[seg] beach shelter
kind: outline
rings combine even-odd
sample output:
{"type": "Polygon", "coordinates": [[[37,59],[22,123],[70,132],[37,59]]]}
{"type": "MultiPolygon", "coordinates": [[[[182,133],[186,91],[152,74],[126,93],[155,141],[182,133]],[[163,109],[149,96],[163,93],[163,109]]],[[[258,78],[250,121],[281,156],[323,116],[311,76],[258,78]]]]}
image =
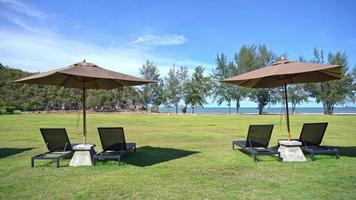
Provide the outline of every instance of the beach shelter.
{"type": "Polygon", "coordinates": [[[46,72],[36,74],[14,81],[14,83],[38,84],[41,85],[52,85],[61,86],[69,88],[76,88],[82,90],[83,116],[83,136],[84,144],[86,144],[86,135],[87,131],[86,124],[86,89],[109,89],[120,88],[124,86],[132,86],[145,84],[150,83],[154,81],[141,79],[136,77],[116,72],[102,68],[92,63],[86,62],[85,60],[82,62],[76,63],[64,68],[62,68],[46,72]]]}
{"type": "Polygon", "coordinates": [[[295,62],[287,60],[282,60],[275,63],[271,65],[263,67],[259,69],[245,73],[223,80],[223,82],[251,88],[265,88],[284,87],[284,91],[286,114],[286,119],[288,135],[288,139],[291,140],[289,117],[288,105],[287,86],[288,84],[305,83],[321,82],[339,79],[341,78],[341,65],[336,65],[316,64],[299,62],[295,62]]]}

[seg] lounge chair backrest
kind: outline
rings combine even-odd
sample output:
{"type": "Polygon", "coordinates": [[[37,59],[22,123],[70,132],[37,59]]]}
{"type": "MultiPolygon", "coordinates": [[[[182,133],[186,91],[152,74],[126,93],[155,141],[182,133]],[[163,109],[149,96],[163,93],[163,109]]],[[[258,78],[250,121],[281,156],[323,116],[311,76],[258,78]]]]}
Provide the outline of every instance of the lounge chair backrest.
{"type": "Polygon", "coordinates": [[[72,147],[65,128],[40,128],[40,131],[45,142],[49,151],[53,152],[54,151],[68,151],[72,150],[72,147]]]}
{"type": "Polygon", "coordinates": [[[246,144],[246,147],[262,147],[267,148],[269,144],[270,139],[274,125],[250,125],[249,127],[246,144]]]}
{"type": "Polygon", "coordinates": [[[99,135],[101,142],[103,150],[105,151],[109,150],[114,151],[128,150],[126,148],[126,144],[123,127],[106,127],[102,128],[98,128],[99,135]]]}
{"type": "Polygon", "coordinates": [[[324,123],[304,123],[302,128],[299,140],[300,141],[304,144],[306,145],[315,146],[319,146],[321,143],[327,128],[328,124],[327,122],[322,122],[324,123]]]}

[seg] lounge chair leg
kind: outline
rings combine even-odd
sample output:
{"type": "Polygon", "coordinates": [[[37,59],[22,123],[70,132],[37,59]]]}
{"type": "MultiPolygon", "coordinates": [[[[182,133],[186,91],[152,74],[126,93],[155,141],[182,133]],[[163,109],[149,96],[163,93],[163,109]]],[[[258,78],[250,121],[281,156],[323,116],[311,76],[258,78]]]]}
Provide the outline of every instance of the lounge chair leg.
{"type": "Polygon", "coordinates": [[[93,161],[93,166],[97,165],[96,164],[96,160],[95,156],[93,156],[93,160],[92,163],[93,161]]]}
{"type": "Polygon", "coordinates": [[[316,160],[315,155],[313,152],[311,155],[312,156],[312,160],[315,161],[316,160]]]}
{"type": "Polygon", "coordinates": [[[234,143],[232,141],[232,148],[234,151],[234,143]]]}
{"type": "Polygon", "coordinates": [[[340,157],[339,152],[336,152],[336,159],[339,159],[340,157]]]}
{"type": "Polygon", "coordinates": [[[283,161],[282,156],[281,158],[280,153],[279,151],[277,155],[279,160],[279,161],[283,161]]]}
{"type": "Polygon", "coordinates": [[[59,168],[59,159],[56,159],[56,167],[59,168]]]}
{"type": "Polygon", "coordinates": [[[122,164],[121,163],[121,156],[119,154],[118,159],[118,165],[122,164]]]}
{"type": "Polygon", "coordinates": [[[34,168],[34,160],[35,159],[31,158],[31,167],[34,168]]]}
{"type": "Polygon", "coordinates": [[[257,157],[255,153],[253,156],[254,158],[254,162],[258,161],[257,160],[257,157]]]}

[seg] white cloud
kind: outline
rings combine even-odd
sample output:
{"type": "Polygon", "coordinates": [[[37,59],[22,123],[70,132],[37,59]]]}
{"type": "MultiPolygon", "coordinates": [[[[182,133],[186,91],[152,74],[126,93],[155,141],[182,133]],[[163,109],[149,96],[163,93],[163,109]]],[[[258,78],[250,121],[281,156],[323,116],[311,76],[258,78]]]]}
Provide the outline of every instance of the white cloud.
{"type": "MultiPolygon", "coordinates": [[[[164,53],[158,53],[157,49],[162,45],[177,45],[182,44],[188,40],[184,36],[175,34],[158,36],[159,35],[144,35],[132,42],[121,45],[109,46],[105,46],[97,44],[91,41],[81,41],[69,38],[54,31],[40,25],[33,25],[39,19],[46,14],[17,1],[0,0],[0,4],[6,4],[9,8],[1,14],[2,18],[15,26],[15,30],[6,26],[0,27],[0,63],[7,65],[17,67],[21,69],[33,72],[45,71],[60,67],[64,67],[76,62],[79,62],[85,59],[89,62],[93,62],[100,66],[117,71],[134,75],[139,75],[139,68],[147,59],[155,63],[159,68],[162,75],[166,75],[170,67],[174,64],[177,66],[186,66],[191,68],[199,65],[212,66],[198,61],[180,57],[180,58],[164,55],[164,53]],[[148,46],[157,46],[155,50],[148,48],[144,48],[148,46]],[[23,17],[24,14],[29,17],[23,17]]],[[[82,28],[79,24],[76,28],[82,28]]],[[[206,72],[210,72],[208,68],[206,72]]]]}
{"type": "Polygon", "coordinates": [[[182,35],[173,34],[165,35],[155,35],[147,34],[137,38],[137,39],[131,42],[132,44],[136,44],[148,46],[157,46],[179,45],[183,44],[188,40],[182,35]]]}
{"type": "Polygon", "coordinates": [[[22,33],[0,29],[0,61],[4,64],[11,66],[15,66],[25,70],[36,72],[40,71],[44,71],[59,67],[63,67],[76,62],[79,62],[85,59],[89,62],[93,62],[101,66],[117,71],[134,75],[138,75],[138,69],[148,59],[157,64],[162,75],[166,74],[172,65],[194,67],[198,65],[212,66],[198,61],[181,58],[167,57],[163,55],[151,52],[150,49],[140,48],[133,46],[127,45],[111,47],[104,47],[88,42],[82,42],[68,39],[56,33],[48,31],[44,34],[34,34],[26,32],[22,33]]]}
{"type": "Polygon", "coordinates": [[[16,0],[0,0],[0,4],[1,4],[13,11],[13,12],[30,17],[39,18],[44,18],[46,15],[42,12],[36,9],[35,9],[24,3],[16,0]]]}
{"type": "Polygon", "coordinates": [[[6,20],[14,25],[23,29],[27,31],[40,33],[41,32],[45,31],[47,30],[42,30],[34,27],[34,26],[29,25],[20,17],[16,15],[5,12],[3,12],[2,15],[6,20]]]}

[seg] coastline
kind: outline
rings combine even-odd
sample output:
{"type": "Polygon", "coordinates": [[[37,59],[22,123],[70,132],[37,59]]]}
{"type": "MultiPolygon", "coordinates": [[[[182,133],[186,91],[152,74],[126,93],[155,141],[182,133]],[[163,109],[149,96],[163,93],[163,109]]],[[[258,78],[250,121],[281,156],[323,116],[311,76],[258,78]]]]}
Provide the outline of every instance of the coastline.
{"type": "MultiPolygon", "coordinates": [[[[87,110],[87,114],[95,115],[96,114],[108,114],[113,115],[111,114],[128,115],[208,115],[229,115],[233,116],[246,115],[259,115],[257,112],[241,113],[237,113],[237,114],[233,112],[232,113],[220,112],[202,112],[192,113],[190,112],[186,113],[164,112],[159,112],[137,111],[99,111],[87,110]]],[[[26,111],[20,113],[22,114],[78,114],[82,112],[82,110],[52,110],[50,111],[26,111]]],[[[290,115],[326,115],[321,112],[303,112],[305,113],[298,112],[290,115]]],[[[332,114],[335,115],[356,115],[356,112],[336,112],[332,114]]],[[[281,112],[279,113],[264,113],[260,115],[284,115],[286,113],[281,112]]]]}

